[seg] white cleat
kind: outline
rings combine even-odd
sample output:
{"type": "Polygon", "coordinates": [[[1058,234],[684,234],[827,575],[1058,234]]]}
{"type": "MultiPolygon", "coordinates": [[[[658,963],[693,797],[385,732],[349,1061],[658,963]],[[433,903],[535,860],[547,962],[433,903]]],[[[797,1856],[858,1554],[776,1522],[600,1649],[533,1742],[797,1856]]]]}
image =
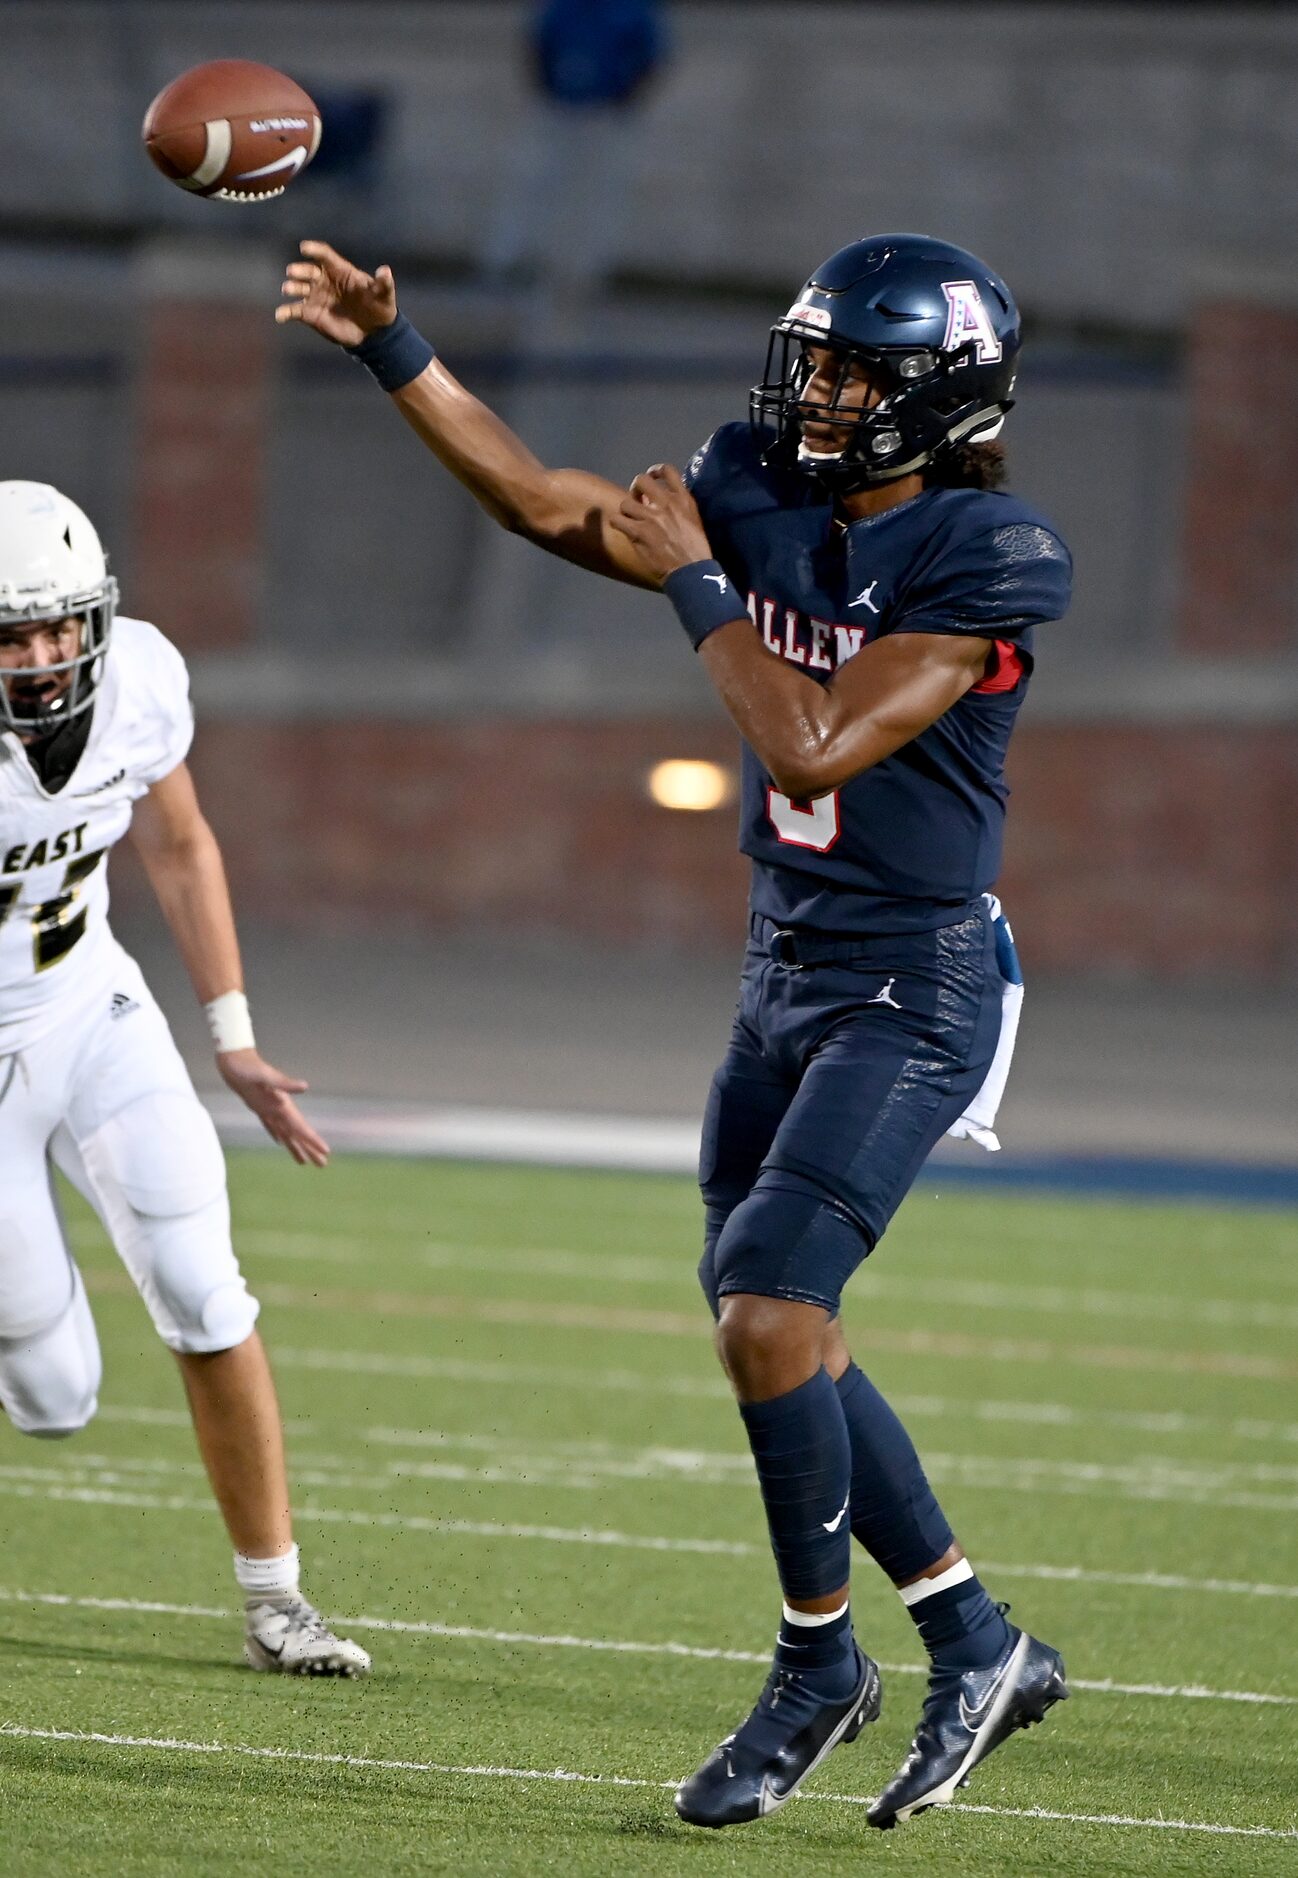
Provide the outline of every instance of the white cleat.
{"type": "Polygon", "coordinates": [[[247,1662],[255,1671],[308,1676],[359,1678],[371,1673],[371,1656],[355,1642],[337,1637],[316,1609],[304,1597],[298,1596],[288,1599],[250,1605],[246,1611],[244,1653],[247,1662]]]}

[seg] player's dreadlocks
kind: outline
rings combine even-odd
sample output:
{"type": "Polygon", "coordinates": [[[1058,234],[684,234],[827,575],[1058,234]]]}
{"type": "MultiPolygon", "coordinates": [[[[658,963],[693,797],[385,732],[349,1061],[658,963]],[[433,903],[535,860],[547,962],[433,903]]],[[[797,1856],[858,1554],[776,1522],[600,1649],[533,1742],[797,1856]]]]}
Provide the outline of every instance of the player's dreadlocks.
{"type": "Polygon", "coordinates": [[[1005,452],[1000,442],[986,442],[960,445],[953,451],[944,452],[926,468],[924,476],[925,486],[958,489],[993,490],[1003,486],[1007,473],[1005,452]]]}

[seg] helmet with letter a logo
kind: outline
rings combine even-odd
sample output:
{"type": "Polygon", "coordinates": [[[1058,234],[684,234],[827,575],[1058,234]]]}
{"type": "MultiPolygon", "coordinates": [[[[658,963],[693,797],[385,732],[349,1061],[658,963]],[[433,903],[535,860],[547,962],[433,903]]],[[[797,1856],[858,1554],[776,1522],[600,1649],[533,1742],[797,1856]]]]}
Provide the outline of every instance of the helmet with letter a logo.
{"type": "Polygon", "coordinates": [[[895,234],[863,238],[836,252],[808,279],[788,313],[772,327],[764,379],[750,394],[750,417],[767,461],[796,467],[843,494],[906,475],[963,445],[995,437],[1011,404],[1020,338],[1019,312],[1007,286],[985,263],[961,248],[923,235],[895,234]],[[844,360],[829,400],[808,403],[803,394],[815,371],[810,347],[829,348],[844,360]],[[844,399],[853,359],[866,367],[883,394],[880,402],[865,410],[844,399]],[[802,440],[802,424],[807,421],[832,422],[843,444],[836,451],[812,450],[802,440]]]}
{"type": "Polygon", "coordinates": [[[117,602],[117,582],[108,571],[107,560],[97,532],[83,511],[59,490],[42,483],[15,480],[0,483],[0,626],[25,626],[75,617],[82,622],[78,649],[67,661],[38,668],[7,666],[0,673],[0,730],[41,737],[91,708],[103,668],[117,602]],[[54,677],[60,680],[57,690],[46,700],[33,687],[54,677]]]}

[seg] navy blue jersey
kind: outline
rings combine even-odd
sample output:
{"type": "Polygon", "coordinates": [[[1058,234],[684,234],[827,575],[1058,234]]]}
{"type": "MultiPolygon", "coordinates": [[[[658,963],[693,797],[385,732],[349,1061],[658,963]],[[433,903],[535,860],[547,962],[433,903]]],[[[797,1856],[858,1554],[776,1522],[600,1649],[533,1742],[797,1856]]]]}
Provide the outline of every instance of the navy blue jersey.
{"type": "Polygon", "coordinates": [[[957,920],[999,875],[1006,796],[1003,768],[1009,737],[1033,667],[1032,627],[1063,615],[1070,597],[1071,557],[1051,523],[1015,497],[996,492],[934,488],[875,516],[841,525],[828,498],[804,474],[766,467],[747,424],[724,425],[694,457],[686,473],[715,555],[741,593],[768,648],[823,684],[866,643],[894,631],[981,635],[995,643],[994,668],[923,734],[829,795],[801,804],[780,793],[751,749],[744,748],[740,846],[753,860],[752,907],[781,925],[843,933],[925,931],[957,920]]]}

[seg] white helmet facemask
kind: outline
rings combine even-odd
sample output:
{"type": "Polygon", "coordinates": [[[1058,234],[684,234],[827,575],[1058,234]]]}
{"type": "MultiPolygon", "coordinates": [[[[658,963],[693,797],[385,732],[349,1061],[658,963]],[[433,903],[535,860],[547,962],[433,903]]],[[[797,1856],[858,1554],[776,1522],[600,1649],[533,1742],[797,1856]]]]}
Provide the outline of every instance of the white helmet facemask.
{"type": "Polygon", "coordinates": [[[49,485],[24,481],[0,482],[0,627],[57,621],[76,616],[82,621],[80,649],[71,659],[38,667],[0,666],[0,732],[11,730],[28,737],[46,735],[90,709],[101,677],[117,602],[117,582],[108,572],[105,554],[94,527],[76,504],[49,485]],[[33,697],[30,688],[42,681],[69,674],[71,681],[47,702],[33,697]]]}

